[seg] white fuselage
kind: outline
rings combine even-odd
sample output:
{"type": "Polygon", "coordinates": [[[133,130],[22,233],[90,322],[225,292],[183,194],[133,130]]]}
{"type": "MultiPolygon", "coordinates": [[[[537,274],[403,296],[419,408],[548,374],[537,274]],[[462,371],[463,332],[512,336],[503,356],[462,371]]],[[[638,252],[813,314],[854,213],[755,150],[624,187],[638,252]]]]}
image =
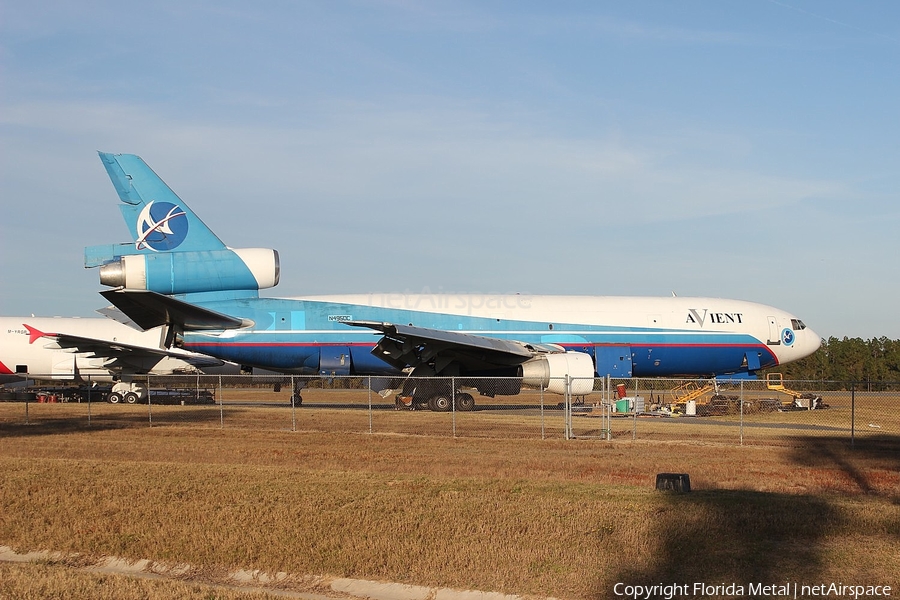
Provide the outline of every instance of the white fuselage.
{"type": "Polygon", "coordinates": [[[508,336],[541,334],[541,341],[553,343],[557,337],[564,344],[574,336],[613,342],[617,339],[623,344],[664,343],[667,337],[675,343],[693,343],[687,340],[708,339],[694,343],[715,344],[713,340],[749,336],[768,347],[781,365],[813,354],[820,346],[821,338],[793,314],[771,306],[743,300],[703,297],[585,296],[473,294],[404,294],[375,293],[303,297],[306,301],[339,305],[371,307],[386,311],[388,317],[434,314],[434,323],[418,321],[415,325],[464,331],[466,320],[471,317],[488,319],[499,325],[495,331],[476,330],[470,333],[508,336]],[[507,322],[529,324],[518,332],[501,325],[507,322]],[[781,338],[786,328],[794,332],[794,338],[787,344],[781,338]]]}

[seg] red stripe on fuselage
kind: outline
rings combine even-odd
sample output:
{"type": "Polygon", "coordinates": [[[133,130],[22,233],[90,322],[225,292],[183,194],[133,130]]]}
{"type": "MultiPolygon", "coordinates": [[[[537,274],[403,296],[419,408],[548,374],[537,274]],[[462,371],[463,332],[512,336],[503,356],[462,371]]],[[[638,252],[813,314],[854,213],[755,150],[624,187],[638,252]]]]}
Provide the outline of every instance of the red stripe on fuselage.
{"type": "MultiPolygon", "coordinates": [[[[566,348],[601,347],[629,347],[633,349],[662,348],[763,348],[770,354],[774,355],[769,348],[763,345],[751,346],[743,344],[711,344],[707,343],[699,344],[680,343],[668,344],[649,344],[643,343],[634,345],[625,343],[596,343],[586,342],[584,343],[566,343],[557,345],[566,348]]],[[[311,347],[336,346],[374,347],[374,344],[359,342],[335,342],[329,343],[307,342],[195,342],[184,344],[184,348],[210,346],[219,347],[223,346],[232,347],[311,347]]]]}
{"type": "Polygon", "coordinates": [[[312,342],[232,342],[198,342],[194,343],[187,343],[182,346],[186,349],[204,347],[303,347],[325,347],[332,346],[347,347],[351,346],[355,347],[374,348],[376,344],[362,343],[329,343],[327,344],[312,342]]]}

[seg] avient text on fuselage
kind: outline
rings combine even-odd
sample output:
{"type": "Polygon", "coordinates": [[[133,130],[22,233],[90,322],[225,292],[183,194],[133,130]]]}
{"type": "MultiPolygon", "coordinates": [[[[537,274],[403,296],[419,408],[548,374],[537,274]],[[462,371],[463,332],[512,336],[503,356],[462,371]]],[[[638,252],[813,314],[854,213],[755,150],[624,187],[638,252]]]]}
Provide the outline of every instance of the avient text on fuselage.
{"type": "Polygon", "coordinates": [[[708,309],[703,309],[702,316],[697,309],[689,309],[685,323],[696,324],[702,328],[707,321],[712,324],[743,324],[743,313],[728,313],[718,312],[708,313],[708,309]]]}

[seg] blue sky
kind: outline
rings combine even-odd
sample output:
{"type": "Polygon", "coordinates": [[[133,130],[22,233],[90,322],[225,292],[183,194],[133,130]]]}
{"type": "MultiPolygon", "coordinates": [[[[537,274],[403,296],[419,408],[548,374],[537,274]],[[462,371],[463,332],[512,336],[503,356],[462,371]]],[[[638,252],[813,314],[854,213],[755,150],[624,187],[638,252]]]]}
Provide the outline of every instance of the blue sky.
{"type": "Polygon", "coordinates": [[[239,2],[192,0],[142,2],[0,0],[0,315],[90,316],[103,305],[97,271],[83,269],[82,247],[130,240],[96,150],[139,154],[232,247],[274,247],[281,253],[282,283],[264,294],[286,296],[340,292],[513,292],[550,294],[719,296],[763,302],[794,312],[823,337],[900,337],[898,251],[900,4],[893,2],[754,1],[618,2],[239,2]]]}

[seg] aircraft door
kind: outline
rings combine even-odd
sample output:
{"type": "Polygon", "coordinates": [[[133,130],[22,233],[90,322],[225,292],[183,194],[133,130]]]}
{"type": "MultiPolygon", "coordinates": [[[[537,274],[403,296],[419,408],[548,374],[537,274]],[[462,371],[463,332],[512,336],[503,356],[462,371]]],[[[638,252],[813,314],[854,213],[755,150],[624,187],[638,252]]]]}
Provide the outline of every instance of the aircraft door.
{"type": "Polygon", "coordinates": [[[334,376],[349,375],[352,362],[349,347],[345,346],[323,346],[320,350],[320,357],[319,370],[321,375],[334,376]]]}
{"type": "Polygon", "coordinates": [[[754,351],[750,351],[745,354],[743,363],[745,363],[749,372],[755,372],[761,368],[760,357],[758,352],[754,351]]]}
{"type": "Polygon", "coordinates": [[[780,345],[780,331],[777,319],[773,316],[768,316],[768,323],[769,331],[767,343],[769,345],[780,345]]]}
{"type": "Polygon", "coordinates": [[[614,378],[628,378],[632,377],[632,351],[630,346],[594,346],[595,367],[596,375],[603,378],[607,375],[614,378]]]}

